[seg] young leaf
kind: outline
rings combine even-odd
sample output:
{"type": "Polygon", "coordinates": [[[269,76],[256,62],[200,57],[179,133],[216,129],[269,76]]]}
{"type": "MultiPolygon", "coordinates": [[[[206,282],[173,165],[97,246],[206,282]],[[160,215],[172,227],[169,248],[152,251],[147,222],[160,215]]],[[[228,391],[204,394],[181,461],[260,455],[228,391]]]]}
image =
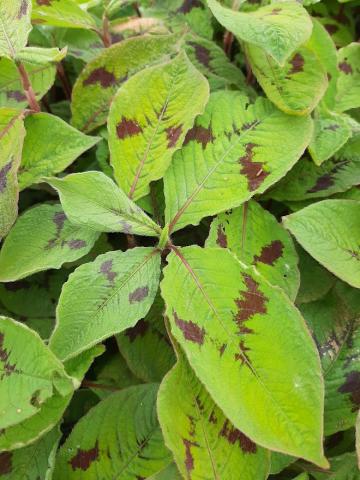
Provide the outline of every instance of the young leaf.
{"type": "Polygon", "coordinates": [[[149,247],[139,247],[124,252],[118,251],[100,255],[95,261],[78,267],[63,287],[57,310],[57,324],[49,343],[50,347],[60,359],[67,359],[74,356],[109,337],[136,325],[137,321],[145,316],[153,303],[158,287],[160,272],[160,252],[149,247]]]}
{"type": "Polygon", "coordinates": [[[157,405],[159,420],[167,447],[172,451],[178,467],[184,478],[190,478],[194,480],[211,480],[215,479],[230,480],[241,477],[242,480],[263,480],[267,478],[270,466],[270,452],[258,446],[239,430],[232,425],[197,378],[184,357],[180,355],[177,363],[162,381],[159,391],[157,405]]]}
{"type": "Polygon", "coordinates": [[[75,127],[85,132],[89,132],[105,123],[108,116],[110,105],[121,84],[135,73],[155,62],[163,60],[175,49],[177,37],[170,35],[149,36],[145,35],[136,38],[132,38],[116,44],[105,50],[85,67],[79,76],[73,88],[71,109],[73,114],[72,123],[75,127]]]}
{"type": "MultiPolygon", "coordinates": [[[[29,104],[27,98],[24,92],[19,72],[14,61],[6,58],[1,58],[0,79],[0,106],[19,108],[25,107],[29,104]]],[[[41,66],[32,64],[24,63],[23,65],[31,83],[37,100],[41,99],[53,85],[55,79],[56,69],[55,65],[49,63],[41,66]]]]}
{"type": "MultiPolygon", "coordinates": [[[[0,438],[0,452],[17,449],[32,444],[43,435],[52,429],[60,420],[73,395],[73,390],[69,394],[62,396],[56,392],[41,405],[37,413],[22,422],[7,428],[3,429],[0,438]]],[[[103,351],[102,347],[98,346],[81,354],[75,358],[65,363],[65,367],[68,374],[74,378],[78,386],[81,382],[83,377],[93,361],[95,357],[99,356],[103,351]]]]}
{"type": "Polygon", "coordinates": [[[72,380],[68,377],[62,364],[46,346],[37,334],[22,324],[5,317],[0,317],[0,428],[4,428],[18,424],[37,413],[43,403],[57,392],[63,396],[69,394],[73,388],[72,380]]]}
{"type": "Polygon", "coordinates": [[[14,58],[19,50],[25,47],[31,28],[30,18],[31,12],[31,0],[13,0],[9,1],[0,1],[0,57],[4,56],[10,58],[14,58]]]}
{"type": "Polygon", "coordinates": [[[358,317],[360,310],[355,313],[350,312],[345,302],[339,298],[338,292],[332,291],[323,298],[317,301],[301,305],[301,310],[312,331],[318,347],[322,363],[325,382],[325,434],[330,435],[354,426],[357,412],[360,406],[359,390],[360,382],[360,358],[359,354],[360,344],[360,321],[358,317]]]}
{"type": "Polygon", "coordinates": [[[311,141],[309,145],[309,152],[316,165],[320,165],[325,161],[332,157],[347,141],[351,136],[352,132],[350,124],[346,116],[332,112],[320,107],[314,111],[314,133],[311,141]]]}
{"type": "Polygon", "coordinates": [[[46,113],[36,113],[26,117],[25,122],[26,135],[24,143],[23,152],[21,163],[19,170],[19,185],[21,190],[31,185],[40,181],[42,177],[55,174],[61,172],[83,153],[99,142],[100,137],[89,137],[78,131],[69,125],[60,118],[46,113]]]}
{"type": "Polygon", "coordinates": [[[98,231],[107,232],[123,232],[129,234],[136,234],[148,236],[158,236],[161,231],[160,227],[156,224],[133,202],[123,192],[111,179],[101,172],[84,172],[82,173],[67,175],[64,179],[51,178],[46,180],[59,192],[61,202],[65,212],[72,223],[98,231]]]}
{"type": "Polygon", "coordinates": [[[21,215],[5,240],[0,253],[0,282],[14,282],[37,272],[54,268],[60,268],[64,263],[73,261],[87,254],[93,246],[99,235],[92,230],[72,225],[67,218],[60,205],[41,204],[30,209],[21,215]]]}
{"type": "Polygon", "coordinates": [[[23,124],[23,114],[19,110],[2,108],[0,110],[0,239],[6,235],[16,219],[18,210],[18,200],[19,190],[18,186],[17,173],[20,163],[25,131],[23,124]]]}
{"type": "Polygon", "coordinates": [[[193,124],[195,117],[203,111],[209,97],[209,88],[206,79],[195,68],[188,59],[185,53],[181,53],[171,62],[157,66],[151,67],[135,75],[122,86],[112,103],[108,123],[111,160],[116,180],[123,190],[135,201],[149,193],[149,182],[162,178],[169,165],[174,152],[180,148],[186,133],[193,124]]]}
{"type": "Polygon", "coordinates": [[[0,476],[4,476],[6,480],[14,480],[25,479],[30,480],[45,479],[49,478],[53,470],[56,451],[62,434],[57,426],[50,432],[41,438],[35,443],[25,448],[12,451],[5,451],[0,454],[0,476]]]}
{"type": "Polygon", "coordinates": [[[257,79],[267,96],[278,108],[288,114],[295,115],[307,115],[314,109],[323,96],[328,85],[326,72],[319,60],[318,56],[306,44],[298,49],[286,62],[284,66],[279,66],[274,59],[270,58],[263,49],[254,45],[248,44],[245,49],[248,60],[257,79]]]}
{"type": "Polygon", "coordinates": [[[78,5],[77,1],[71,0],[33,0],[33,4],[32,19],[34,24],[38,23],[60,27],[90,29],[96,29],[96,23],[93,17],[78,5]]]}
{"type": "Polygon", "coordinates": [[[157,386],[153,384],[147,384],[130,387],[120,392],[112,394],[89,411],[77,424],[59,452],[56,463],[54,475],[54,480],[61,480],[65,478],[72,480],[87,478],[97,480],[118,480],[147,478],[165,467],[170,461],[170,454],[164,445],[156,414],[156,402],[157,386]]]}
{"type": "Polygon", "coordinates": [[[275,2],[260,8],[253,12],[247,13],[234,11],[224,7],[216,0],[208,0],[208,4],[217,20],[228,30],[232,32],[237,37],[243,41],[261,48],[279,64],[283,65],[288,58],[298,47],[306,42],[311,35],[312,27],[311,19],[306,10],[299,4],[293,1],[275,2]]]}
{"type": "Polygon", "coordinates": [[[343,48],[338,51],[338,67],[339,73],[337,81],[337,91],[335,101],[335,106],[337,111],[342,112],[351,109],[356,108],[360,106],[360,43],[351,43],[351,44],[343,48]]]}
{"type": "Polygon", "coordinates": [[[16,58],[17,61],[26,62],[33,65],[46,65],[49,63],[55,63],[59,62],[64,59],[67,53],[67,49],[52,48],[32,47],[27,47],[17,53],[16,58]]]}
{"type": "Polygon", "coordinates": [[[258,444],[274,450],[304,458],[321,466],[326,466],[327,462],[322,453],[323,384],[320,364],[315,345],[299,312],[280,289],[272,286],[251,268],[246,268],[226,249],[187,247],[170,253],[161,288],[173,334],[184,350],[191,366],[214,400],[234,426],[258,444]],[[187,291],[187,296],[177,295],[178,291],[187,291]],[[270,423],[264,418],[272,418],[270,423]]]}
{"type": "Polygon", "coordinates": [[[141,379],[145,382],[160,382],[166,373],[170,370],[173,365],[175,360],[174,353],[168,338],[164,324],[163,314],[164,308],[163,302],[160,296],[157,296],[146,318],[141,320],[133,327],[128,329],[116,338],[119,349],[127,364],[135,376],[141,379]]]}
{"type": "Polygon", "coordinates": [[[331,464],[329,472],[318,473],[316,472],[312,472],[313,477],[317,480],[358,480],[359,474],[357,463],[356,455],[355,451],[350,453],[345,453],[336,457],[331,458],[330,462],[331,464]]]}
{"type": "Polygon", "coordinates": [[[173,161],[164,178],[164,184],[166,203],[166,222],[170,222],[170,232],[184,227],[190,224],[197,225],[202,218],[240,205],[256,194],[264,192],[268,187],[283,177],[299,158],[309,143],[312,133],[312,122],[310,118],[289,116],[279,111],[267,100],[259,98],[254,104],[249,104],[248,99],[238,92],[223,91],[212,94],[204,114],[196,120],[195,126],[188,132],[182,149],[175,154],[173,161]]]}
{"type": "Polygon", "coordinates": [[[295,237],[300,244],[320,263],[337,276],[354,287],[360,288],[360,202],[351,200],[332,200],[328,199],[311,205],[283,219],[284,225],[295,237]]]}
{"type": "Polygon", "coordinates": [[[297,265],[298,259],[296,251],[290,236],[271,214],[254,201],[250,201],[247,205],[219,215],[212,222],[206,245],[210,247],[216,247],[229,248],[239,259],[248,265],[254,265],[259,272],[272,284],[282,288],[291,300],[295,300],[300,285],[300,276],[297,265]]]}

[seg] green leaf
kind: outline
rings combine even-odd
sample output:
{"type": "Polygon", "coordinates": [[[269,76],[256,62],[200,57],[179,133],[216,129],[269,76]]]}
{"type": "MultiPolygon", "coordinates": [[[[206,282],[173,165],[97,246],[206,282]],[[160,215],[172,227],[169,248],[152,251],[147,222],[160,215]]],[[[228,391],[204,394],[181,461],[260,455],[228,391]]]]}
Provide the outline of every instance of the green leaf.
{"type": "Polygon", "coordinates": [[[360,202],[351,200],[325,200],[311,205],[293,214],[283,218],[284,226],[289,230],[308,253],[335,275],[356,288],[360,288],[360,202]]]}
{"type": "Polygon", "coordinates": [[[14,58],[19,50],[25,47],[31,28],[30,18],[31,12],[31,0],[12,0],[10,1],[2,1],[0,4],[0,57],[4,56],[10,58],[14,58]]]}
{"type": "Polygon", "coordinates": [[[268,55],[262,48],[254,45],[248,44],[245,49],[250,65],[259,83],[267,96],[278,108],[286,113],[293,115],[307,115],[314,109],[323,96],[328,85],[326,71],[320,62],[318,56],[314,53],[312,49],[305,45],[298,49],[286,62],[284,66],[278,65],[275,60],[268,55]]]}
{"type": "Polygon", "coordinates": [[[120,351],[133,374],[145,382],[160,382],[164,376],[171,368],[175,362],[174,353],[168,338],[163,319],[164,304],[160,296],[158,296],[145,319],[140,320],[136,325],[116,337],[117,342],[120,351]]]}
{"type": "Polygon", "coordinates": [[[309,152],[316,165],[320,165],[325,161],[332,157],[347,141],[351,137],[352,131],[348,120],[346,116],[329,111],[325,109],[320,108],[315,110],[314,115],[314,132],[313,137],[309,145],[309,152]]]}
{"type": "Polygon", "coordinates": [[[192,125],[196,116],[203,112],[209,96],[209,88],[206,79],[195,68],[188,59],[185,53],[180,53],[175,59],[168,63],[151,67],[135,75],[121,87],[111,106],[108,123],[111,160],[116,181],[129,196],[135,200],[145,196],[149,191],[150,182],[162,178],[169,165],[174,152],[180,148],[187,132],[192,125]]]}
{"type": "Polygon", "coordinates": [[[79,76],[73,88],[71,109],[73,114],[72,122],[75,127],[85,132],[89,132],[102,125],[107,121],[110,105],[121,84],[138,71],[155,62],[166,59],[169,53],[175,50],[177,38],[173,35],[167,35],[151,36],[145,35],[140,37],[129,39],[116,44],[105,50],[85,67],[79,76]]]}
{"type": "Polygon", "coordinates": [[[45,65],[49,63],[54,63],[59,62],[64,59],[67,53],[67,49],[65,48],[61,50],[57,48],[28,47],[27,47],[17,53],[16,57],[16,61],[27,62],[34,65],[45,65]]]}
{"type": "Polygon", "coordinates": [[[299,312],[280,289],[272,286],[251,268],[244,267],[227,249],[187,247],[170,253],[161,288],[173,334],[184,350],[191,366],[214,400],[234,426],[258,444],[268,448],[304,458],[321,466],[326,466],[327,462],[322,453],[323,386],[320,363],[314,343],[299,312]],[[186,297],[176,292],[187,292],[186,297]]]}
{"type": "Polygon", "coordinates": [[[279,201],[298,201],[322,198],[327,197],[336,193],[346,191],[351,187],[360,183],[360,154],[356,152],[357,145],[353,150],[356,156],[351,158],[350,148],[345,145],[336,155],[336,157],[326,161],[319,166],[315,165],[313,161],[307,156],[303,157],[283,179],[271,190],[265,195],[279,201]]]}
{"type": "Polygon", "coordinates": [[[168,451],[165,447],[156,414],[156,402],[157,386],[153,384],[149,384],[130,387],[108,397],[93,408],[78,422],[58,454],[54,475],[54,480],[62,480],[66,478],[73,480],[85,478],[91,480],[127,480],[139,478],[147,478],[163,468],[170,462],[170,456],[168,451]]]}
{"type": "MultiPolygon", "coordinates": [[[[349,311],[345,299],[339,298],[339,292],[331,291],[323,299],[299,306],[312,331],[318,347],[322,363],[325,382],[325,434],[328,435],[351,428],[355,423],[357,412],[360,406],[359,392],[360,378],[360,357],[359,353],[360,345],[360,308],[356,314],[349,311]]],[[[357,291],[353,294],[358,295],[357,291]]]]}
{"type": "Polygon", "coordinates": [[[32,0],[33,3],[32,18],[34,24],[38,23],[42,25],[50,25],[59,27],[91,29],[96,29],[96,23],[93,17],[79,6],[75,0],[32,0]]]}
{"type": "Polygon", "coordinates": [[[232,32],[237,37],[243,41],[261,48],[268,54],[278,63],[283,65],[288,58],[298,47],[306,42],[311,35],[312,27],[311,19],[306,10],[299,4],[293,1],[275,2],[260,8],[253,12],[247,13],[233,11],[220,5],[216,0],[208,0],[208,4],[217,20],[228,30],[232,32]]]}
{"type": "Polygon", "coordinates": [[[23,150],[23,154],[19,171],[19,185],[21,190],[35,183],[40,182],[42,177],[55,174],[61,172],[86,151],[99,142],[100,137],[89,137],[78,131],[69,125],[60,118],[46,113],[36,113],[26,117],[25,121],[26,135],[23,150]]]}
{"type": "Polygon", "coordinates": [[[242,261],[248,265],[254,265],[259,272],[272,284],[280,287],[286,292],[290,299],[295,300],[300,285],[300,276],[297,265],[298,259],[296,251],[290,236],[271,214],[254,201],[250,201],[247,205],[219,215],[212,222],[206,246],[228,248],[242,261]]]}
{"type": "Polygon", "coordinates": [[[336,110],[340,112],[355,108],[360,107],[360,43],[352,43],[338,51],[338,65],[339,75],[337,81],[337,91],[335,101],[336,110]]]}
{"type": "Polygon", "coordinates": [[[148,478],[147,480],[182,480],[182,478],[175,464],[176,463],[172,463],[164,469],[148,478]]]}
{"type": "MultiPolygon", "coordinates": [[[[73,395],[73,390],[68,395],[62,396],[57,392],[43,403],[37,413],[22,422],[10,427],[3,429],[0,438],[0,452],[17,449],[31,444],[54,427],[60,420],[73,395]]],[[[99,346],[85,352],[73,359],[65,363],[67,373],[77,381],[77,387],[81,382],[83,377],[90,366],[94,358],[102,353],[103,349],[99,346]]]]}
{"type": "Polygon", "coordinates": [[[294,480],[309,480],[309,476],[308,473],[305,472],[295,477],[294,480]]]}
{"type": "Polygon", "coordinates": [[[21,215],[5,240],[0,253],[0,282],[12,282],[23,278],[40,271],[52,268],[60,268],[64,263],[73,261],[87,254],[93,246],[99,235],[97,232],[71,224],[67,218],[60,205],[41,204],[30,209],[21,215]]]}
{"type": "Polygon", "coordinates": [[[313,477],[317,480],[358,480],[359,476],[359,472],[356,459],[356,453],[354,452],[352,453],[345,453],[336,457],[334,457],[330,460],[331,464],[330,468],[330,472],[318,473],[312,472],[313,477]]]}
{"type": "Polygon", "coordinates": [[[101,172],[84,172],[82,173],[67,175],[64,179],[51,178],[46,180],[59,192],[62,205],[66,214],[72,223],[98,231],[107,232],[123,232],[129,234],[136,234],[148,236],[158,236],[161,231],[160,227],[156,224],[133,202],[123,192],[111,179],[101,172]]]}
{"type": "Polygon", "coordinates": [[[23,113],[14,109],[1,108],[0,111],[0,239],[6,235],[16,219],[18,210],[18,202],[19,190],[17,177],[17,173],[20,163],[25,131],[23,124],[23,113]]]}
{"type": "Polygon", "coordinates": [[[296,461],[296,458],[277,452],[271,452],[271,466],[270,473],[271,475],[275,475],[281,472],[287,467],[296,461]]]}
{"type": "Polygon", "coordinates": [[[160,272],[160,252],[149,247],[139,247],[124,252],[118,251],[100,255],[95,261],[78,267],[63,287],[57,310],[57,324],[49,343],[50,347],[60,359],[67,359],[74,356],[107,338],[137,324],[137,321],[145,316],[153,303],[158,287],[160,272]]]}
{"type": "Polygon", "coordinates": [[[54,428],[52,431],[42,437],[35,443],[25,448],[17,450],[13,452],[9,451],[0,453],[0,475],[6,480],[15,480],[24,479],[28,480],[49,479],[53,471],[56,452],[61,435],[59,428],[54,428]]]}
{"type": "Polygon", "coordinates": [[[22,324],[5,317],[0,317],[0,428],[5,428],[19,423],[36,414],[43,403],[57,392],[63,397],[73,390],[72,380],[67,375],[62,364],[45,345],[37,334],[22,324]]]}
{"type": "Polygon", "coordinates": [[[204,114],[197,119],[193,128],[188,132],[182,149],[175,154],[172,164],[166,173],[164,180],[166,204],[166,222],[170,222],[170,232],[184,227],[190,224],[197,225],[202,218],[240,205],[256,194],[262,193],[271,185],[283,177],[300,157],[311,139],[312,131],[312,122],[310,118],[289,116],[276,109],[268,100],[260,98],[253,104],[249,104],[246,97],[237,92],[223,91],[212,94],[204,114]]]}
{"type": "Polygon", "coordinates": [[[167,447],[172,451],[178,467],[184,478],[190,478],[194,480],[209,480],[216,479],[229,480],[234,478],[234,472],[241,473],[241,480],[263,480],[267,478],[270,466],[270,452],[258,446],[239,430],[232,425],[197,378],[185,359],[181,354],[178,362],[162,381],[158,396],[157,404],[159,420],[167,447]]]}
{"type": "MultiPolygon", "coordinates": [[[[28,106],[28,101],[24,92],[19,72],[15,64],[12,60],[5,58],[1,58],[0,79],[0,106],[4,106],[18,108],[22,108],[28,106]]],[[[24,63],[24,67],[32,85],[37,100],[42,98],[52,86],[55,80],[56,68],[54,64],[36,65],[24,63]]]]}
{"type": "Polygon", "coordinates": [[[356,425],[356,448],[358,463],[358,467],[360,471],[360,409],[357,416],[356,425]]]}

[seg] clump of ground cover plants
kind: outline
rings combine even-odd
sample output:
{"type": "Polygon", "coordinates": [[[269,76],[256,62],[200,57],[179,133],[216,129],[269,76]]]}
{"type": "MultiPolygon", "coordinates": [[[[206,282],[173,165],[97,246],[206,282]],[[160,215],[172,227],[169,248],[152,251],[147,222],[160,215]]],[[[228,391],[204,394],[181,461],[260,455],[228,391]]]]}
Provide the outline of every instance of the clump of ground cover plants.
{"type": "Polygon", "coordinates": [[[139,0],[0,0],[0,480],[359,480],[360,434],[360,42],[360,1],[314,0],[139,0]]]}

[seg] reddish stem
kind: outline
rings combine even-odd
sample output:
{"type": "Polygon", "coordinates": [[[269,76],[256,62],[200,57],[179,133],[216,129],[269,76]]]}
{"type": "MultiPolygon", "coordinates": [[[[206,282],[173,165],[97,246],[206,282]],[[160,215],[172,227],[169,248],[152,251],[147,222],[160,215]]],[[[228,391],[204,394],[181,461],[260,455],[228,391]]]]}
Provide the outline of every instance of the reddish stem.
{"type": "Polygon", "coordinates": [[[72,88],[70,83],[63,66],[61,62],[60,61],[57,65],[57,73],[63,87],[65,95],[67,100],[71,100],[72,88]]]}
{"type": "Polygon", "coordinates": [[[108,18],[106,14],[104,14],[103,19],[103,23],[102,40],[105,47],[107,48],[111,46],[112,42],[110,31],[110,23],[108,18]]]}
{"type": "Polygon", "coordinates": [[[100,384],[93,382],[85,380],[84,379],[81,385],[84,388],[92,388],[104,390],[113,391],[118,391],[121,389],[108,385],[100,384]]]}
{"type": "Polygon", "coordinates": [[[28,75],[25,69],[25,68],[21,62],[17,62],[16,64],[19,72],[20,74],[22,84],[26,98],[32,111],[36,112],[40,112],[42,110],[41,109],[37,100],[28,75]]]}

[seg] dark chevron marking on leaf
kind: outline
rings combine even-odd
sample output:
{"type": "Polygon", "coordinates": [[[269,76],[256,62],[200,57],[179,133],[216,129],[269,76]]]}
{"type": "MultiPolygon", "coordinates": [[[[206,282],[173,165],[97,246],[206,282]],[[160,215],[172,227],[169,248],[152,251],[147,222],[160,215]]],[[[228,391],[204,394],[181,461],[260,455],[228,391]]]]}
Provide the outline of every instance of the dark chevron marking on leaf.
{"type": "Polygon", "coordinates": [[[213,424],[216,425],[218,421],[217,417],[215,415],[214,411],[212,411],[209,417],[208,421],[213,424]]]}
{"type": "Polygon", "coordinates": [[[16,364],[10,364],[8,361],[10,354],[4,347],[4,334],[0,333],[0,360],[4,365],[0,376],[0,380],[1,380],[6,376],[10,376],[13,372],[19,373],[16,369],[16,364]]]}
{"type": "Polygon", "coordinates": [[[243,324],[257,314],[265,314],[267,311],[266,304],[268,300],[258,288],[259,284],[249,276],[243,273],[243,276],[247,289],[246,291],[240,291],[241,298],[235,299],[235,303],[238,308],[238,310],[234,318],[239,327],[239,333],[244,334],[253,333],[253,330],[243,324]]]}
{"type": "Polygon", "coordinates": [[[189,434],[190,436],[194,437],[196,428],[196,421],[194,417],[190,415],[187,415],[187,417],[190,423],[190,427],[189,434]]]}
{"type": "Polygon", "coordinates": [[[147,320],[141,319],[135,326],[126,330],[125,334],[129,339],[132,344],[134,342],[136,338],[140,337],[144,337],[149,328],[149,324],[147,320]]]}
{"type": "Polygon", "coordinates": [[[22,2],[20,6],[19,12],[17,16],[17,19],[20,19],[27,14],[27,0],[22,0],[22,2]]]}
{"type": "MultiPolygon", "coordinates": [[[[255,120],[251,121],[253,122],[244,123],[242,127],[241,126],[241,131],[245,131],[251,128],[260,124],[260,121],[255,119],[255,120]]],[[[238,130],[237,132],[235,128],[234,130],[236,133],[240,133],[238,130]]]]}
{"type": "Polygon", "coordinates": [[[180,136],[182,132],[182,125],[180,125],[176,127],[169,127],[166,129],[166,133],[168,142],[167,148],[171,148],[175,147],[176,143],[180,136]]]}
{"type": "Polygon", "coordinates": [[[135,136],[143,131],[141,127],[136,121],[122,117],[121,121],[118,124],[116,128],[117,130],[117,135],[120,140],[124,139],[127,137],[135,136]]]}
{"type": "Polygon", "coordinates": [[[322,190],[325,190],[330,187],[334,184],[334,175],[344,167],[348,165],[349,162],[346,160],[341,162],[340,162],[336,165],[334,167],[330,172],[326,173],[318,178],[314,186],[306,191],[306,193],[315,193],[322,190]]]}
{"type": "Polygon", "coordinates": [[[65,243],[70,247],[68,248],[75,249],[80,249],[85,247],[86,246],[86,242],[83,240],[79,239],[76,239],[68,241],[65,243]]]}
{"type": "Polygon", "coordinates": [[[220,357],[223,355],[225,350],[227,346],[227,344],[222,344],[220,348],[219,349],[220,357]]]}
{"type": "Polygon", "coordinates": [[[259,256],[255,254],[253,262],[255,263],[260,262],[269,265],[273,266],[276,261],[282,256],[284,247],[283,243],[279,240],[276,240],[263,247],[259,256]]]}
{"type": "Polygon", "coordinates": [[[300,53],[296,53],[292,59],[290,61],[292,68],[290,72],[288,73],[291,74],[289,75],[298,73],[303,72],[304,63],[304,59],[302,55],[300,53]]]}
{"type": "Polygon", "coordinates": [[[175,322],[178,327],[183,333],[185,339],[198,344],[201,345],[204,343],[205,332],[204,328],[201,328],[197,325],[191,321],[187,321],[180,319],[175,311],[173,311],[174,318],[175,322]]]}
{"type": "Polygon", "coordinates": [[[251,361],[246,352],[251,350],[250,348],[246,347],[246,346],[243,340],[241,340],[239,344],[239,347],[240,353],[236,353],[235,356],[235,360],[238,361],[240,360],[243,365],[246,361],[247,366],[251,364],[251,361]]]}
{"type": "Polygon", "coordinates": [[[193,126],[187,133],[184,141],[184,145],[186,145],[191,141],[195,141],[202,144],[202,148],[205,149],[207,144],[210,142],[213,142],[214,138],[211,128],[207,128],[200,126],[193,126]]]}
{"type": "Polygon", "coordinates": [[[11,473],[12,471],[12,457],[13,453],[11,452],[3,452],[1,453],[0,454],[0,476],[4,476],[11,473]]]}
{"type": "Polygon", "coordinates": [[[67,218],[64,212],[56,212],[53,218],[53,221],[56,227],[56,232],[54,238],[50,239],[47,244],[45,248],[45,249],[49,249],[54,248],[61,235],[61,232],[64,226],[64,224],[67,218]]]}
{"type": "Polygon", "coordinates": [[[6,283],[4,286],[7,291],[10,291],[14,292],[25,289],[30,289],[31,285],[30,283],[24,280],[20,280],[20,281],[6,283]]]}
{"type": "Polygon", "coordinates": [[[86,450],[77,449],[77,454],[67,463],[71,464],[73,470],[81,469],[81,470],[85,471],[89,468],[92,463],[98,459],[99,453],[98,444],[97,440],[95,445],[92,449],[86,450]]]}
{"type": "Polygon", "coordinates": [[[335,34],[339,29],[337,25],[333,24],[325,24],[324,26],[328,33],[331,35],[335,34]]]}
{"type": "Polygon", "coordinates": [[[338,388],[338,392],[351,394],[350,398],[353,404],[352,412],[354,412],[358,410],[360,406],[360,372],[356,371],[351,371],[353,372],[348,373],[344,384],[338,388]]]}
{"type": "Polygon", "coordinates": [[[117,273],[112,271],[113,263],[113,261],[112,260],[108,260],[104,262],[103,262],[100,267],[100,273],[104,274],[111,285],[114,283],[114,279],[116,278],[117,274],[117,273]]]}
{"type": "Polygon", "coordinates": [[[7,98],[9,99],[13,99],[17,101],[17,102],[21,102],[26,100],[26,96],[20,91],[8,91],[6,94],[7,98]]]}
{"type": "Polygon", "coordinates": [[[148,286],[143,286],[145,287],[138,287],[136,290],[129,294],[129,300],[130,304],[142,302],[148,295],[149,294],[149,290],[148,286]]]}
{"type": "Polygon", "coordinates": [[[211,70],[210,64],[211,58],[211,54],[210,50],[203,46],[195,42],[188,42],[194,49],[196,58],[199,62],[207,68],[211,70]]]}
{"type": "MultiPolygon", "coordinates": [[[[186,439],[183,439],[183,443],[185,447],[185,468],[189,475],[194,468],[194,459],[191,450],[192,447],[199,447],[199,444],[196,443],[186,439]]],[[[190,479],[190,474],[189,477],[190,479]]]]}
{"type": "Polygon", "coordinates": [[[227,248],[227,237],[223,229],[222,225],[218,225],[217,232],[217,237],[216,241],[217,245],[218,245],[223,248],[227,248]]]}
{"type": "Polygon", "coordinates": [[[12,160],[6,164],[1,170],[0,168],[0,193],[3,193],[5,189],[7,186],[7,175],[8,173],[11,169],[13,161],[12,160]]]}
{"type": "Polygon", "coordinates": [[[198,0],[184,0],[183,4],[180,6],[176,12],[177,13],[181,13],[185,14],[190,13],[193,8],[199,8],[204,9],[204,5],[198,0]]]}
{"type": "Polygon", "coordinates": [[[30,402],[30,404],[36,408],[40,408],[41,403],[40,403],[39,399],[41,391],[40,390],[36,390],[31,397],[30,402]]]}
{"type": "Polygon", "coordinates": [[[241,449],[244,453],[255,454],[257,451],[257,447],[255,443],[250,440],[247,436],[237,429],[235,427],[231,426],[228,420],[225,421],[221,430],[219,433],[219,436],[226,438],[230,444],[234,445],[238,441],[241,449]]]}
{"type": "Polygon", "coordinates": [[[104,67],[100,67],[91,72],[91,73],[88,78],[83,81],[83,86],[93,85],[99,83],[100,83],[101,87],[104,88],[108,88],[117,84],[117,82],[116,78],[113,73],[107,71],[104,67]]]}
{"type": "Polygon", "coordinates": [[[338,68],[347,75],[352,74],[353,72],[352,66],[348,63],[346,61],[342,61],[344,62],[339,63],[338,68]]]}
{"type": "Polygon", "coordinates": [[[195,402],[200,412],[204,412],[205,408],[204,404],[202,403],[200,398],[198,394],[195,399],[195,402]]]}
{"type": "Polygon", "coordinates": [[[252,162],[254,153],[253,148],[259,145],[252,143],[246,143],[246,155],[240,158],[239,161],[243,168],[240,171],[240,173],[246,175],[248,182],[248,187],[250,191],[254,191],[262,184],[265,179],[269,174],[269,172],[263,171],[263,162],[252,162]]]}
{"type": "Polygon", "coordinates": [[[36,0],[36,3],[40,6],[51,6],[53,0],[36,0]]]}

